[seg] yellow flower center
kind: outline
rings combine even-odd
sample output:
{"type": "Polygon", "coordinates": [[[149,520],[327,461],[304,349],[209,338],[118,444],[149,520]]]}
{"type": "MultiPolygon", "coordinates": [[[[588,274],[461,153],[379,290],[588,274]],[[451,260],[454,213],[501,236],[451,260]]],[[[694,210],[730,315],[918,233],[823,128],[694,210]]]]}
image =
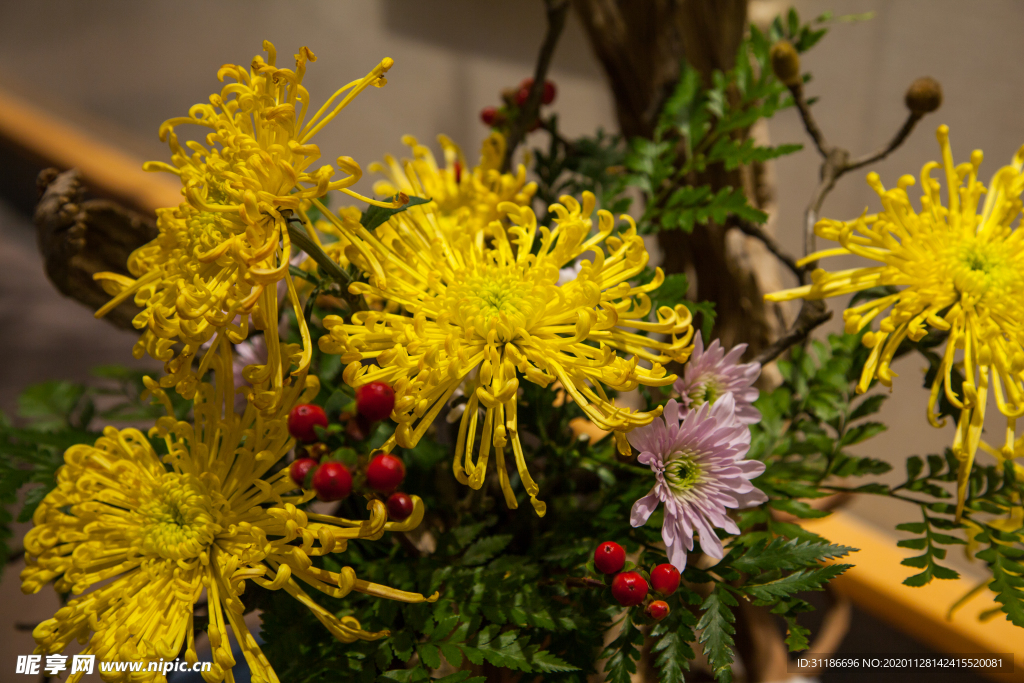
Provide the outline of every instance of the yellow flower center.
{"type": "Polygon", "coordinates": [[[486,338],[489,330],[496,329],[499,341],[506,342],[513,340],[517,328],[529,330],[537,316],[545,310],[544,286],[518,267],[507,267],[491,266],[478,273],[448,287],[440,297],[442,310],[447,311],[453,323],[466,330],[472,330],[482,338],[486,338]]]}
{"type": "Polygon", "coordinates": [[[144,554],[175,560],[197,558],[213,541],[222,528],[217,522],[210,495],[198,480],[192,475],[167,473],[145,497],[146,501],[135,511],[139,518],[139,543],[144,554]]]}
{"type": "Polygon", "coordinates": [[[961,244],[955,259],[953,269],[953,284],[958,293],[979,300],[993,285],[1002,282],[1007,264],[1005,256],[1001,253],[996,243],[985,243],[972,239],[961,244]]]}

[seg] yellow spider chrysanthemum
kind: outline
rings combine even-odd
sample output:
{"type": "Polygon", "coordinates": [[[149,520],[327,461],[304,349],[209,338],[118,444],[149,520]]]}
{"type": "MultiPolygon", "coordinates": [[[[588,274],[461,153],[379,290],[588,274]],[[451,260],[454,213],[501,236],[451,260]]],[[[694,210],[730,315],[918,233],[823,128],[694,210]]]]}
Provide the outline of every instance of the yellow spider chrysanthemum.
{"type": "MultiPolygon", "coordinates": [[[[331,181],[335,169],[328,164],[312,170],[311,166],[321,155],[312,138],[368,86],[382,87],[393,60],[385,59],[366,76],[341,88],[314,113],[310,109],[310,97],[302,83],[307,64],[316,58],[305,46],[296,57],[296,70],[277,67],[274,45],[264,42],[267,58],[255,57],[249,69],[235,65],[223,65],[217,77],[234,79],[207,103],[193,106],[188,116],[170,119],[161,126],[160,137],[170,145],[173,165],[150,161],[144,168],[173,172],[181,178],[186,201],[177,207],[158,211],[159,237],[132,253],[127,265],[134,278],[104,272],[96,276],[115,297],[96,314],[100,316],[130,296],[144,309],[133,322],[143,333],[133,352],[138,357],[147,354],[167,364],[163,387],[175,386],[189,398],[214,352],[210,351],[196,373],[190,364],[200,348],[219,332],[236,344],[247,338],[250,315],[255,327],[265,331],[271,359],[277,359],[278,281],[286,280],[289,303],[298,311],[299,303],[288,271],[291,248],[286,219],[302,213],[303,203],[335,189],[363,199],[348,188],[361,177],[360,167],[349,157],[339,157],[337,166],[347,177],[331,181]],[[203,141],[179,142],[175,127],[189,123],[209,131],[203,141]],[[176,355],[174,346],[180,341],[184,345],[176,355]]],[[[258,370],[262,378],[270,378],[271,394],[255,397],[261,409],[273,410],[288,370],[274,360],[258,370]]],[[[312,349],[302,316],[298,315],[304,342],[297,373],[308,365],[312,349]]]]}
{"type": "Polygon", "coordinates": [[[351,294],[374,294],[400,306],[400,311],[372,311],[353,314],[351,324],[334,315],[324,319],[330,334],[319,339],[321,351],[343,355],[345,381],[354,387],[377,380],[392,384],[397,396],[392,417],[398,422],[395,435],[382,448],[414,446],[461,384],[469,398],[460,426],[453,464],[456,479],[477,489],[482,486],[492,446],[495,450],[499,480],[509,507],[517,506],[503,459],[510,446],[522,481],[538,514],[544,515],[546,505],[535,498],[539,489],[528,473],[516,423],[519,375],[543,387],[558,381],[599,428],[615,431],[621,451],[630,453],[622,433],[651,422],[661,411],[637,412],[614,406],[602,385],[626,392],[640,385],[667,386],[675,380],[662,365],[670,361],[684,362],[691,350],[692,317],[684,305],[659,309],[656,323],[648,320],[652,307],[647,293],[659,287],[665,277],[659,268],[650,284],[631,286],[650,258],[633,222],[615,237],[613,215],[603,210],[593,222],[594,196],[585,192],[582,205],[570,196],[550,208],[556,214],[553,228],[538,227],[532,209],[503,202],[498,210],[512,225],[507,229],[497,220],[481,231],[465,225],[448,231],[410,211],[397,214],[373,234],[355,232],[351,239],[365,242],[374,251],[385,273],[370,272],[370,284],[351,284],[351,294]],[[559,269],[586,253],[577,278],[559,287],[559,269]],[[479,452],[474,462],[480,407],[485,408],[479,452]],[[661,342],[637,332],[670,336],[661,342]]]}
{"type": "MultiPolygon", "coordinates": [[[[297,579],[329,595],[342,598],[352,590],[407,602],[421,602],[425,597],[360,580],[350,567],[334,573],[313,565],[310,558],[345,550],[349,538],[377,539],[387,530],[408,530],[418,525],[424,515],[422,502],[414,497],[414,514],[402,524],[389,523],[383,502],[371,501],[369,519],[357,522],[303,511],[295,507],[313,495],[289,496],[294,487],[287,468],[268,474],[293,445],[286,428],[287,409],[268,419],[249,404],[243,416],[235,413],[230,351],[224,341],[212,364],[217,376],[216,385],[200,384],[194,399],[195,425],[162,417],[150,434],[164,441],[169,454],[159,458],[147,438],[137,430],[108,427],[94,445],[69,448],[55,488],[36,509],[33,528],[25,538],[27,566],[22,573],[22,591],[33,594],[54,579],[56,590],[77,596],[34,630],[38,654],[60,653],[74,640],[88,644],[85,652],[106,660],[173,660],[185,646],[188,661],[196,662],[192,609],[205,589],[209,613],[209,636],[215,663],[207,681],[229,680],[234,661],[228,635],[230,626],[252,671],[253,681],[274,682],[279,680],[244,624],[241,597],[249,580],[271,590],[283,589],[308,607],[336,638],[344,642],[385,637],[388,632],[365,632],[353,617],[339,618],[312,601],[297,579]]],[[[319,389],[312,377],[301,387],[290,387],[285,398],[289,406],[319,389]]],[[[131,681],[164,681],[163,674],[146,672],[130,674],[131,681]]],[[[148,388],[170,409],[167,395],[151,380],[148,388]]],[[[130,680],[127,672],[115,680],[130,680]]]]}
{"type": "Polygon", "coordinates": [[[390,197],[400,193],[434,200],[434,212],[442,227],[450,230],[457,225],[481,229],[499,217],[498,207],[501,202],[510,202],[523,206],[528,205],[536,191],[536,182],[526,182],[526,168],[520,164],[515,174],[500,172],[506,146],[504,136],[494,131],[483,143],[480,164],[473,168],[468,167],[461,149],[450,139],[443,135],[437,136],[443,150],[446,168],[440,168],[429,148],[419,144],[413,136],[406,136],[401,140],[412,149],[413,159],[399,162],[388,154],[384,164],[375,163],[370,166],[371,171],[383,173],[387,179],[376,182],[374,189],[380,195],[390,197]]]}
{"type": "Polygon", "coordinates": [[[915,179],[904,175],[894,189],[885,190],[875,172],[868,175],[868,182],[881,198],[884,212],[847,222],[822,219],[815,227],[817,235],[837,241],[843,246],[807,256],[805,262],[836,255],[854,254],[876,261],[879,265],[831,273],[818,269],[812,275],[813,284],[767,295],[766,300],[817,299],[847,294],[880,285],[898,286],[902,290],[844,311],[847,332],[857,332],[889,308],[878,329],[864,335],[864,345],[873,348],[857,389],[863,393],[874,377],[891,387],[891,360],[903,339],[919,340],[932,328],[948,333],[942,364],[931,390],[927,419],[935,426],[941,426],[936,409],[941,391],[961,412],[952,449],[960,461],[958,510],[962,510],[968,477],[981,439],[990,382],[999,411],[1007,417],[1005,445],[995,453],[1006,459],[1022,453],[1021,443],[1014,440],[1016,419],[1024,414],[1024,230],[1013,226],[1022,210],[1024,147],[993,177],[988,191],[977,178],[983,152],[975,150],[969,163],[954,167],[946,125],[937,131],[943,163],[929,162],[922,170],[921,213],[915,212],[905,190],[915,179]],[[951,373],[960,349],[965,377],[960,396],[952,386],[951,373]],[[929,175],[940,166],[946,174],[949,208],[941,206],[940,184],[929,175]]]}

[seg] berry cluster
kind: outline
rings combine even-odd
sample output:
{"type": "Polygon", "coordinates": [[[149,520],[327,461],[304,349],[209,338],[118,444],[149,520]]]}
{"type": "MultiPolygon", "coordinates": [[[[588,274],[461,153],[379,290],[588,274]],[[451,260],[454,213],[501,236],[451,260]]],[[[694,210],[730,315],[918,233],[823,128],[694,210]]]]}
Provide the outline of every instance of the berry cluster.
{"type": "Polygon", "coordinates": [[[656,593],[666,597],[671,595],[677,590],[680,583],[680,573],[672,564],[659,564],[648,573],[642,569],[631,566],[627,569],[625,551],[621,545],[608,541],[600,544],[596,549],[594,555],[594,566],[596,570],[608,576],[612,576],[610,584],[612,596],[621,606],[632,607],[646,603],[645,613],[657,622],[663,619],[669,614],[669,606],[663,599],[653,599],[649,594],[649,588],[653,588],[656,593]]]}
{"type": "MultiPolygon", "coordinates": [[[[350,468],[330,453],[330,447],[320,439],[317,429],[328,430],[329,420],[323,408],[313,404],[301,404],[292,409],[288,418],[288,432],[303,445],[296,448],[296,458],[290,466],[289,474],[295,484],[304,488],[312,487],[321,501],[339,501],[352,494],[353,478],[350,468]]],[[[397,521],[406,520],[413,512],[413,501],[407,493],[395,491],[405,478],[405,466],[401,459],[391,454],[380,454],[371,459],[365,469],[365,484],[374,491],[388,496],[386,503],[389,517],[397,521]]],[[[349,423],[361,421],[357,426],[361,439],[368,435],[373,424],[391,414],[394,406],[394,390],[384,382],[373,382],[357,389],[355,405],[357,414],[349,423]]],[[[352,428],[346,428],[351,435],[352,428]]]]}
{"type": "MultiPolygon", "coordinates": [[[[524,109],[534,82],[534,78],[527,78],[522,81],[517,89],[511,89],[501,92],[505,104],[501,107],[488,106],[482,109],[480,115],[482,122],[489,127],[496,129],[505,129],[510,121],[521,115],[524,109]]],[[[554,101],[556,94],[556,88],[553,82],[545,80],[540,104],[549,105],[554,101]]],[[[540,127],[541,123],[539,117],[531,123],[529,128],[531,132],[540,127]]]]}

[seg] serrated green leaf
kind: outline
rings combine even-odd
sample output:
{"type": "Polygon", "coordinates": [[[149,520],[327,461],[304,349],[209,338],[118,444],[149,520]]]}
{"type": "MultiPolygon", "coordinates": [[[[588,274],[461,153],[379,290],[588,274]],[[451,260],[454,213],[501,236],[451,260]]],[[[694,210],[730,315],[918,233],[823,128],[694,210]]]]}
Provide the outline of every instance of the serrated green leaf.
{"type": "Polygon", "coordinates": [[[747,584],[741,588],[745,593],[764,603],[771,603],[778,599],[785,598],[798,592],[823,590],[825,584],[854,565],[842,564],[832,564],[814,569],[800,570],[769,582],[747,584]]]}
{"type": "Polygon", "coordinates": [[[512,535],[497,535],[483,538],[475,542],[467,549],[462,558],[462,564],[467,566],[485,563],[503,550],[509,543],[512,539],[512,535]]]}
{"type": "Polygon", "coordinates": [[[751,547],[741,556],[733,560],[731,564],[736,569],[749,573],[774,569],[785,570],[792,570],[818,564],[824,561],[843,557],[856,550],[855,548],[827,543],[818,543],[794,539],[774,538],[770,542],[757,544],[751,547]]]}
{"type": "Polygon", "coordinates": [[[463,656],[462,650],[457,646],[447,642],[438,644],[441,653],[448,662],[455,668],[462,666],[463,656]]]}
{"type": "Polygon", "coordinates": [[[651,632],[651,638],[655,641],[651,651],[656,654],[655,665],[660,675],[658,680],[664,683],[684,683],[684,671],[689,670],[689,662],[694,658],[695,654],[689,643],[695,639],[689,624],[684,621],[684,616],[693,624],[693,617],[689,610],[683,608],[671,612],[667,618],[655,625],[651,632]]]}
{"type": "Polygon", "coordinates": [[[790,652],[805,650],[809,647],[809,642],[810,630],[800,625],[796,619],[796,615],[783,615],[787,625],[787,634],[785,642],[790,652]]]}
{"type": "Polygon", "coordinates": [[[690,233],[696,224],[706,224],[709,220],[722,225],[731,214],[756,223],[762,223],[767,219],[767,215],[751,206],[742,190],[726,186],[713,194],[710,186],[685,186],[678,189],[671,194],[664,209],[661,213],[659,227],[663,229],[680,229],[690,233]]]}
{"type": "Polygon", "coordinates": [[[698,642],[704,645],[704,653],[717,680],[722,681],[731,681],[731,665],[734,658],[733,648],[735,643],[732,635],[735,631],[734,623],[735,617],[729,606],[736,606],[736,600],[720,585],[717,585],[700,606],[703,614],[695,629],[701,632],[698,642]]]}
{"type": "Polygon", "coordinates": [[[423,663],[428,667],[432,669],[436,669],[440,667],[441,663],[441,658],[439,648],[432,644],[422,644],[417,646],[417,650],[423,663]]]}
{"type": "Polygon", "coordinates": [[[624,617],[623,626],[618,637],[603,651],[601,657],[607,659],[604,670],[605,680],[611,683],[631,683],[631,677],[637,670],[636,662],[640,655],[640,647],[643,642],[643,634],[632,622],[628,611],[624,617]]]}
{"type": "Polygon", "coordinates": [[[841,445],[846,446],[853,445],[864,441],[887,430],[887,426],[882,423],[876,422],[865,422],[848,429],[841,440],[841,445]]]}
{"type": "Polygon", "coordinates": [[[881,406],[888,397],[888,394],[880,393],[868,396],[861,400],[855,409],[850,413],[849,422],[853,422],[872,414],[876,413],[880,410],[881,406]]]}

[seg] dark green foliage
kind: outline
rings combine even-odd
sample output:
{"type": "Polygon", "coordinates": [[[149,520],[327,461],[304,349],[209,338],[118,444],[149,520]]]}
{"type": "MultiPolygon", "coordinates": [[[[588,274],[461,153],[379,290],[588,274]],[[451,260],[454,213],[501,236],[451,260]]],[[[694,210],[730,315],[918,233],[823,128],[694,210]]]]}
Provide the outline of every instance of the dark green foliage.
{"type": "Polygon", "coordinates": [[[1024,627],[1024,548],[1021,547],[1024,537],[1020,529],[1014,532],[1005,532],[987,526],[974,540],[979,543],[989,545],[976,556],[987,564],[993,578],[988,587],[996,593],[996,599],[1001,605],[1007,619],[1019,627],[1024,627]]]}
{"type": "Polygon", "coordinates": [[[578,197],[585,191],[593,192],[598,201],[598,206],[615,214],[626,212],[630,208],[631,198],[622,195],[628,186],[625,170],[625,145],[621,136],[608,134],[600,129],[594,137],[585,136],[569,141],[563,138],[559,132],[557,116],[553,116],[545,125],[551,135],[548,150],[535,149],[533,169],[538,178],[537,197],[545,207],[558,201],[559,197],[566,194],[578,197]]]}
{"type": "Polygon", "coordinates": [[[699,179],[699,175],[714,165],[730,172],[742,165],[763,162],[798,151],[803,147],[799,144],[786,144],[775,147],[757,145],[748,134],[749,127],[761,118],[770,118],[778,109],[792,105],[785,86],[776,79],[770,66],[769,52],[772,42],[784,37],[790,39],[801,53],[810,48],[825,34],[825,29],[812,30],[809,25],[802,25],[794,11],[785,23],[774,23],[766,36],[754,27],[739,48],[735,68],[726,73],[713,72],[710,87],[705,87],[697,70],[684,63],[678,83],[665,104],[651,139],[638,138],[631,141],[625,163],[629,171],[629,183],[639,188],[645,198],[645,212],[639,223],[643,232],[673,229],[691,231],[695,225],[710,222],[724,224],[730,216],[759,224],[767,218],[765,214],[749,204],[741,187],[722,187],[717,190],[699,179]]]}
{"type": "Polygon", "coordinates": [[[734,658],[732,649],[735,643],[733,638],[735,617],[731,608],[737,606],[736,600],[726,588],[724,584],[717,584],[701,606],[704,613],[696,627],[701,633],[699,641],[704,647],[704,653],[718,681],[728,682],[732,680],[731,664],[734,658]]]}
{"type": "Polygon", "coordinates": [[[642,633],[633,621],[633,613],[629,611],[623,619],[619,635],[601,655],[608,658],[604,669],[608,683],[630,683],[632,674],[637,672],[636,661],[640,655],[640,650],[644,639],[642,633]]]}
{"type": "Polygon", "coordinates": [[[935,527],[951,529],[960,526],[942,519],[930,517],[924,509],[924,521],[897,525],[895,529],[915,534],[923,534],[922,538],[906,539],[897,542],[898,546],[924,551],[921,555],[905,559],[900,563],[906,566],[923,569],[921,573],[909,577],[902,582],[910,586],[921,586],[930,582],[933,578],[946,579],[955,579],[960,577],[956,571],[938,564],[936,560],[944,560],[947,551],[937,545],[965,544],[964,539],[935,531],[935,527]]]}
{"type": "Polygon", "coordinates": [[[850,547],[795,539],[788,540],[782,537],[776,537],[767,542],[760,542],[748,547],[742,555],[733,559],[732,564],[734,568],[747,573],[774,569],[792,570],[845,556],[856,549],[850,547]]]}
{"type": "MultiPolygon", "coordinates": [[[[141,401],[143,372],[116,366],[103,366],[95,369],[93,374],[106,382],[100,387],[65,381],[50,381],[30,386],[18,397],[18,415],[24,427],[17,427],[0,412],[0,569],[6,561],[11,551],[7,544],[11,534],[9,525],[14,519],[12,510],[19,504],[19,491],[24,487],[18,522],[30,521],[39,503],[56,484],[56,471],[63,463],[63,453],[73,445],[94,443],[101,433],[89,430],[94,419],[127,421],[145,419],[151,420],[162,415],[163,411],[141,401]],[[108,408],[98,411],[95,400],[98,396],[115,398],[115,403],[108,408]]],[[[183,417],[190,405],[176,396],[173,402],[178,417],[183,417]]]]}

